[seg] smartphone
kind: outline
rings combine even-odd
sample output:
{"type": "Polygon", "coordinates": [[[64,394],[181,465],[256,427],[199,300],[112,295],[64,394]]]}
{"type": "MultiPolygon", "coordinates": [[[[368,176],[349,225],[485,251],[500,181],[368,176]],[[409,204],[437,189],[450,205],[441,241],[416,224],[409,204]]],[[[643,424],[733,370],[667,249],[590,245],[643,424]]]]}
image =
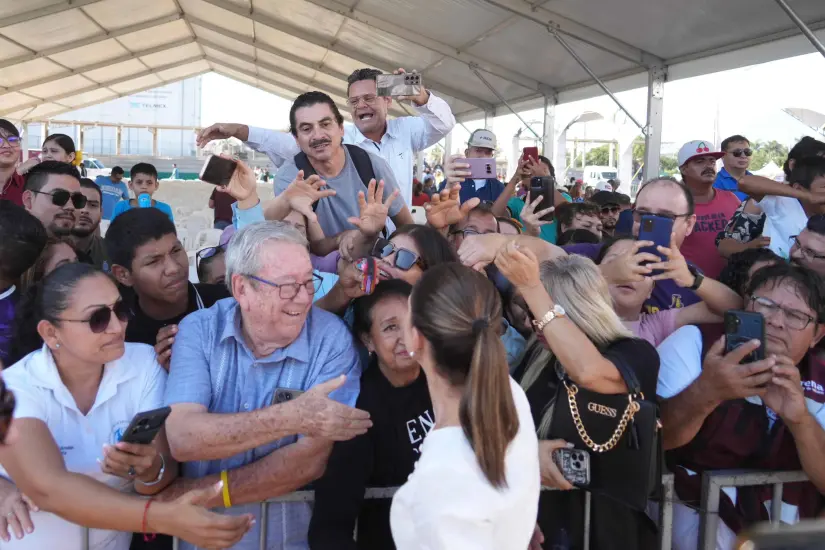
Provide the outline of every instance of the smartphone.
{"type": "Polygon", "coordinates": [[[420,94],[422,87],[422,79],[420,73],[408,73],[404,74],[389,74],[377,75],[376,79],[377,91],[377,96],[383,97],[414,96],[420,94]]]}
{"type": "Polygon", "coordinates": [[[748,363],[757,361],[765,358],[765,330],[764,317],[760,313],[736,310],[729,310],[724,313],[725,346],[726,354],[745,343],[752,340],[760,340],[761,346],[742,359],[741,363],[748,363]]]}
{"type": "Polygon", "coordinates": [[[150,195],[147,193],[141,193],[137,198],[138,206],[141,208],[147,208],[151,207],[152,200],[150,195]]]}
{"type": "Polygon", "coordinates": [[[524,147],[523,150],[522,160],[525,161],[532,159],[535,162],[537,162],[539,156],[538,147],[524,147]]]}
{"type": "Polygon", "coordinates": [[[553,454],[553,458],[556,465],[566,480],[576,486],[583,487],[589,486],[590,480],[590,468],[589,453],[583,450],[563,448],[556,450],[553,454]]]}
{"type": "Polygon", "coordinates": [[[305,392],[299,390],[284,388],[277,388],[273,394],[272,405],[281,404],[293,400],[305,392]]]}
{"type": "Polygon", "coordinates": [[[215,155],[210,155],[206,160],[199,174],[199,179],[207,183],[219,186],[224,186],[228,185],[237,167],[236,161],[215,155]]]}
{"type": "Polygon", "coordinates": [[[151,443],[164,425],[166,419],[171,412],[171,408],[167,406],[157,409],[139,413],[135,416],[120,438],[120,441],[127,443],[142,444],[146,445],[151,443]]]}
{"type": "Polygon", "coordinates": [[[497,178],[496,164],[496,160],[492,158],[467,158],[462,161],[470,165],[470,179],[484,179],[497,178]]]}
{"type": "MultiPolygon", "coordinates": [[[[533,176],[530,182],[530,198],[533,202],[537,197],[541,196],[542,200],[535,209],[536,212],[554,206],[555,190],[555,179],[551,176],[533,176]]],[[[553,219],[553,213],[543,215],[541,219],[547,221],[553,219]]]]}
{"type": "Polygon", "coordinates": [[[673,228],[673,220],[665,217],[650,215],[646,215],[642,217],[638,236],[638,240],[643,241],[652,241],[654,245],[642,248],[639,252],[648,252],[660,257],[663,261],[667,259],[657,250],[657,246],[669,247],[673,228]]]}

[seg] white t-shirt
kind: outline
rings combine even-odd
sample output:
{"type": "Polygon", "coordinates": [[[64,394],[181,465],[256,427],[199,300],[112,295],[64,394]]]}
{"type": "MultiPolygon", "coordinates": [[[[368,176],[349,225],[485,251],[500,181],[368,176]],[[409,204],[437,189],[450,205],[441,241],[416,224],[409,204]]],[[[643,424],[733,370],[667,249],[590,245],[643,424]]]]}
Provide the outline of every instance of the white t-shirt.
{"type": "MultiPolygon", "coordinates": [[[[77,409],[74,399],[60,378],[50,351],[45,347],[28,355],[1,373],[6,386],[13,391],[16,401],[14,418],[33,418],[41,420],[47,425],[62,454],[67,470],[87,475],[116,489],[131,490],[130,482],[118,477],[102,473],[97,459],[103,458],[103,445],[117,443],[132,419],[137,413],[162,407],[167,374],[157,362],[153,347],[142,344],[125,343],[125,354],[120,359],[106,364],[95,403],[85,416],[77,409]]],[[[9,543],[0,543],[0,547],[18,550],[41,550],[45,549],[82,550],[82,528],[53,514],[41,511],[30,514],[35,530],[19,541],[13,537],[9,543]]],[[[91,530],[90,535],[90,550],[129,550],[132,534],[105,530],[91,530]]],[[[8,478],[6,471],[0,467],[0,473],[8,478]]]]}
{"type": "Polygon", "coordinates": [[[766,216],[762,236],[772,238],[769,248],[781,257],[787,259],[789,255],[791,246],[790,238],[799,234],[805,229],[808,219],[799,201],[793,198],[778,196],[766,196],[758,204],[766,216]]]}
{"type": "Polygon", "coordinates": [[[538,443],[529,405],[523,390],[511,378],[510,383],[520,423],[518,433],[508,447],[505,464],[507,486],[499,490],[493,487],[482,473],[474,453],[461,427],[448,427],[431,430],[421,446],[421,456],[406,484],[401,487],[393,499],[390,517],[393,537],[397,550],[476,550],[527,549],[536,523],[540,483],[538,443]]]}

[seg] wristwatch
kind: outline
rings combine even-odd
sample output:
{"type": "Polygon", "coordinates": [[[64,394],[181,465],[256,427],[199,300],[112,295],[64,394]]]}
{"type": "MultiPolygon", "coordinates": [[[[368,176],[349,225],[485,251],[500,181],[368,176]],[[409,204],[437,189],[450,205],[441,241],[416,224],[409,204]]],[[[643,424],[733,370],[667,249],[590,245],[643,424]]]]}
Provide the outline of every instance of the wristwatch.
{"type": "Polygon", "coordinates": [[[690,273],[694,276],[694,283],[688,288],[693,291],[698,290],[704,280],[704,276],[698,268],[692,265],[688,265],[688,269],[690,273]]]}
{"type": "Polygon", "coordinates": [[[162,479],[164,475],[165,471],[165,460],[163,454],[159,454],[161,461],[161,466],[155,480],[150,482],[145,482],[139,481],[144,486],[150,486],[157,485],[162,479]]]}
{"type": "Polygon", "coordinates": [[[533,320],[532,323],[536,331],[542,331],[544,327],[548,325],[552,321],[558,317],[563,317],[567,315],[563,307],[557,304],[555,304],[553,308],[549,311],[539,320],[533,320]]]}

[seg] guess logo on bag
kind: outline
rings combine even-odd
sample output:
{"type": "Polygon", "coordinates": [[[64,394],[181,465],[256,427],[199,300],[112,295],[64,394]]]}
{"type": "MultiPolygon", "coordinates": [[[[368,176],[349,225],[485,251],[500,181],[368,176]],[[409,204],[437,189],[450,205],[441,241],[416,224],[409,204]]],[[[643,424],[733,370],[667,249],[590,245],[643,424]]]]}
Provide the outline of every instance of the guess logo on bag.
{"type": "Polygon", "coordinates": [[[617,410],[594,402],[590,402],[587,407],[589,411],[600,415],[612,418],[617,418],[617,410]]]}

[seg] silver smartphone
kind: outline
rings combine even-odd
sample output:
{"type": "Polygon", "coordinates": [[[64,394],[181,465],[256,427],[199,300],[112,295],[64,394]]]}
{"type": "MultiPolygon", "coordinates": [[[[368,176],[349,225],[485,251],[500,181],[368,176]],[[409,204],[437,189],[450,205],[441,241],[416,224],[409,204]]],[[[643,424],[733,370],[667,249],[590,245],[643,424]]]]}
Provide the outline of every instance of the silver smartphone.
{"type": "Polygon", "coordinates": [[[293,400],[305,392],[299,390],[284,388],[277,388],[274,393],[271,403],[272,405],[281,404],[293,400]]]}
{"type": "Polygon", "coordinates": [[[377,75],[376,79],[377,91],[377,95],[381,97],[415,96],[421,93],[422,83],[421,75],[417,73],[407,73],[405,74],[389,74],[377,75]]]}
{"type": "Polygon", "coordinates": [[[557,450],[553,453],[554,461],[562,474],[569,482],[576,486],[583,487],[589,486],[590,480],[590,470],[589,453],[583,450],[562,448],[557,450]]]}

